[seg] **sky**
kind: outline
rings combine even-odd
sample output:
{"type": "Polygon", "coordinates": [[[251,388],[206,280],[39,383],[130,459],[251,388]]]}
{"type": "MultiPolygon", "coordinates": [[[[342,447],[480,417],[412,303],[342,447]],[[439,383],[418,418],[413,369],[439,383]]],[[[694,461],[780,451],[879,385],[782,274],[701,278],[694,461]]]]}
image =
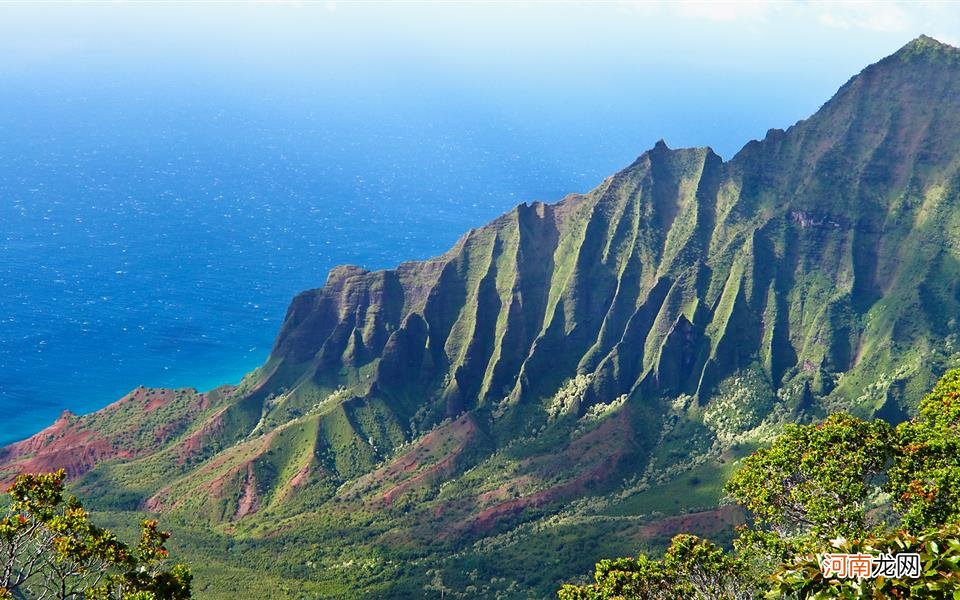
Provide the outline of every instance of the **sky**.
{"type": "Polygon", "coordinates": [[[374,122],[386,112],[419,118],[437,107],[448,114],[464,104],[464,119],[490,117],[554,128],[543,137],[569,139],[582,153],[605,143],[623,145],[623,164],[662,137],[672,146],[710,145],[727,159],[751,138],[762,137],[769,127],[785,127],[815,111],[846,79],[923,32],[954,45],[960,41],[960,11],[948,3],[888,2],[879,3],[645,2],[569,3],[171,2],[0,3],[0,74],[6,94],[29,93],[45,98],[106,94],[127,95],[135,88],[152,100],[171,97],[259,106],[263,110],[309,107],[374,122]]]}

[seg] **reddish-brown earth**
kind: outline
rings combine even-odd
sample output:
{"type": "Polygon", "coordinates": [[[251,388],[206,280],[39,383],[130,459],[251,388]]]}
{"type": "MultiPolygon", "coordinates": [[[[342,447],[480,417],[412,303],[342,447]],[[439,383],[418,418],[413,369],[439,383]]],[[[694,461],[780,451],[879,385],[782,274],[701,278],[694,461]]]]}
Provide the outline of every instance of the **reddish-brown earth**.
{"type": "Polygon", "coordinates": [[[703,537],[709,537],[725,531],[730,531],[735,527],[745,523],[745,514],[740,507],[733,505],[725,505],[715,509],[667,517],[645,524],[639,529],[641,539],[664,538],[670,538],[681,533],[690,533],[703,537]]]}
{"type": "Polygon", "coordinates": [[[458,461],[465,450],[476,440],[479,430],[473,416],[467,413],[460,418],[425,435],[406,453],[386,465],[359,478],[341,494],[346,497],[353,495],[366,495],[379,488],[376,502],[388,506],[399,496],[422,485],[429,485],[456,471],[458,461]]]}
{"type": "Polygon", "coordinates": [[[55,423],[34,436],[0,450],[0,458],[5,464],[0,475],[0,487],[5,488],[13,482],[17,475],[24,473],[55,471],[62,468],[66,470],[68,477],[74,477],[82,474],[93,468],[98,462],[114,458],[129,458],[133,454],[128,450],[117,448],[111,441],[89,430],[81,430],[76,427],[77,417],[66,410],[55,423]]]}
{"type": "MultiPolygon", "coordinates": [[[[200,394],[193,390],[157,389],[138,387],[124,397],[95,413],[79,417],[66,410],[52,425],[29,438],[0,449],[0,488],[6,488],[21,473],[54,471],[63,468],[70,478],[81,476],[101,462],[116,459],[130,459],[151,453],[171,441],[188,427],[193,417],[209,406],[208,394],[200,394]],[[184,409],[176,411],[177,418],[146,426],[154,415],[172,402],[183,399],[186,394],[184,409]]],[[[227,392],[230,388],[222,388],[220,392],[227,392]]]]}
{"type": "MultiPolygon", "coordinates": [[[[536,456],[524,462],[521,469],[528,474],[518,477],[490,492],[477,496],[475,510],[480,509],[457,529],[480,533],[489,531],[503,519],[520,513],[529,508],[537,508],[579,495],[593,487],[602,485],[616,472],[621,462],[629,453],[633,432],[628,411],[622,411],[614,417],[606,420],[597,428],[574,440],[561,451],[555,454],[536,456]],[[570,475],[567,479],[554,485],[513,498],[507,498],[516,490],[529,489],[531,482],[540,482],[551,479],[559,474],[570,475]],[[485,503],[491,504],[484,508],[485,503]]],[[[446,511],[438,509],[440,514],[446,511]]]]}
{"type": "Polygon", "coordinates": [[[246,465],[246,476],[245,474],[242,490],[242,494],[239,500],[235,518],[241,518],[246,515],[256,513],[259,509],[260,502],[257,487],[257,482],[252,462],[246,465]]]}

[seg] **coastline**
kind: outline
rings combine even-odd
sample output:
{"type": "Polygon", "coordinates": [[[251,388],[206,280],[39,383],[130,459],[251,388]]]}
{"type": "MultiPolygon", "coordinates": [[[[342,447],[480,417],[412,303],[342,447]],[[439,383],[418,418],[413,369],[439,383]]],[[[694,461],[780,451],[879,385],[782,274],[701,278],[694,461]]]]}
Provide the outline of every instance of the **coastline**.
{"type": "Polygon", "coordinates": [[[265,352],[261,356],[259,352],[254,356],[247,354],[238,360],[220,364],[216,367],[205,367],[201,370],[183,370],[168,378],[162,377],[151,378],[140,382],[118,384],[111,387],[124,389],[118,393],[113,394],[109,392],[97,393],[86,399],[68,405],[62,402],[52,401],[40,401],[44,408],[26,412],[16,405],[4,407],[3,427],[0,431],[0,449],[14,443],[27,439],[53,424],[65,410],[78,415],[94,413],[117,401],[139,386],[151,388],[194,388],[202,393],[223,385],[238,383],[244,376],[264,363],[269,353],[265,352]]]}

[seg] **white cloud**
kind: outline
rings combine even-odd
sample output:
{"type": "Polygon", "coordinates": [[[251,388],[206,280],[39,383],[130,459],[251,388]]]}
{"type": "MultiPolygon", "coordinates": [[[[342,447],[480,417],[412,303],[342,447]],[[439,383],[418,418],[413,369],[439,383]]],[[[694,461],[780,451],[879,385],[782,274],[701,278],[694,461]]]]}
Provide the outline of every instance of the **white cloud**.
{"type": "Polygon", "coordinates": [[[720,0],[711,2],[700,0],[681,0],[677,2],[648,2],[640,1],[624,3],[638,10],[663,11],[681,18],[705,20],[721,23],[771,23],[777,21],[798,23],[811,20],[829,28],[849,30],[853,29],[883,33],[900,33],[908,31],[932,31],[960,29],[960,12],[955,4],[948,2],[899,1],[881,0],[849,1],[788,0],[784,1],[768,0],[720,0]]]}
{"type": "Polygon", "coordinates": [[[852,25],[848,20],[840,18],[832,13],[822,13],[818,15],[818,21],[825,26],[837,29],[850,29],[852,25]]]}
{"type": "MultiPolygon", "coordinates": [[[[889,33],[905,31],[915,26],[914,18],[899,3],[883,2],[853,2],[849,3],[836,3],[816,4],[820,9],[818,19],[821,24],[829,27],[841,29],[863,29],[872,31],[889,33]]],[[[917,3],[914,7],[922,6],[917,3]]]]}
{"type": "Polygon", "coordinates": [[[650,16],[655,14],[728,23],[738,21],[765,21],[769,13],[778,7],[778,3],[773,3],[763,0],[716,0],[712,1],[696,0],[661,1],[653,0],[631,0],[617,3],[621,8],[625,7],[632,12],[650,16]]]}
{"type": "Polygon", "coordinates": [[[715,1],[713,2],[693,0],[679,2],[672,5],[679,16],[687,18],[703,19],[722,22],[747,21],[765,21],[771,11],[776,5],[768,2],[756,1],[715,1]]]}

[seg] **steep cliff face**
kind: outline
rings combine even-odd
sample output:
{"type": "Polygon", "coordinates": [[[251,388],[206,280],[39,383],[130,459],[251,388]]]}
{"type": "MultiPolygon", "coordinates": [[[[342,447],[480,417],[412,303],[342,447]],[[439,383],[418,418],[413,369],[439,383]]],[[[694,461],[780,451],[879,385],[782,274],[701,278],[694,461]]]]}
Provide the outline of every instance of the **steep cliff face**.
{"type": "Polygon", "coordinates": [[[382,395],[409,420],[409,411],[430,407],[434,419],[521,401],[534,393],[551,394],[560,382],[579,373],[591,373],[607,361],[628,330],[637,330],[639,344],[631,347],[631,370],[617,378],[617,394],[629,392],[636,380],[660,365],[661,343],[666,333],[651,327],[656,317],[675,319],[679,314],[661,315],[666,298],[677,305],[683,284],[697,280],[690,267],[706,257],[706,242],[713,225],[713,203],[723,171],[722,161],[708,149],[671,151],[662,143],[586,196],[572,196],[555,205],[522,205],[485,227],[469,232],[448,254],[427,263],[405,264],[395,271],[370,273],[354,269],[335,269],[324,288],[302,294],[293,302],[269,363],[311,375],[305,385],[363,385],[363,395],[382,395]]]}
{"type": "Polygon", "coordinates": [[[593,377],[578,412],[626,393],[632,398],[690,394],[707,406],[724,380],[743,370],[756,370],[772,391],[808,387],[820,405],[870,414],[881,409],[905,411],[942,365],[934,362],[957,327],[957,171],[960,154],[960,87],[958,50],[921,37],[852,79],[813,118],[749,144],[726,165],[710,149],[669,150],[662,142],[588,195],[568,197],[556,205],[523,205],[485,227],[469,232],[446,256],[374,274],[348,267],[333,271],[326,287],[300,295],[291,307],[270,362],[284,372],[310,372],[300,386],[354,386],[358,397],[383,399],[401,427],[411,433],[467,411],[501,411],[554,393],[562,382],[583,373],[593,377]],[[864,380],[902,367],[896,384],[861,398],[864,380]]]}
{"type": "MultiPolygon", "coordinates": [[[[662,141],[588,194],[570,196],[555,204],[528,203],[463,237],[446,255],[382,272],[339,266],[323,286],[294,298],[268,362],[233,389],[216,394],[216,402],[182,405],[151,450],[97,454],[74,470],[78,475],[99,464],[76,483],[108,508],[147,508],[254,534],[309,529],[319,544],[360,535],[357,547],[457,546],[566,510],[575,499],[594,498],[596,523],[644,511],[672,512],[712,507],[717,490],[664,506],[678,475],[694,469],[697,480],[720,476],[741,449],[763,441],[784,422],[808,419],[839,409],[896,420],[907,414],[937,375],[960,359],[960,51],[923,36],[853,78],[811,118],[755,141],[726,163],[708,148],[671,150],[662,141]]],[[[38,438],[0,454],[0,476],[25,468],[44,452],[38,438]]],[[[111,418],[106,411],[85,418],[91,432],[111,418]]]]}

